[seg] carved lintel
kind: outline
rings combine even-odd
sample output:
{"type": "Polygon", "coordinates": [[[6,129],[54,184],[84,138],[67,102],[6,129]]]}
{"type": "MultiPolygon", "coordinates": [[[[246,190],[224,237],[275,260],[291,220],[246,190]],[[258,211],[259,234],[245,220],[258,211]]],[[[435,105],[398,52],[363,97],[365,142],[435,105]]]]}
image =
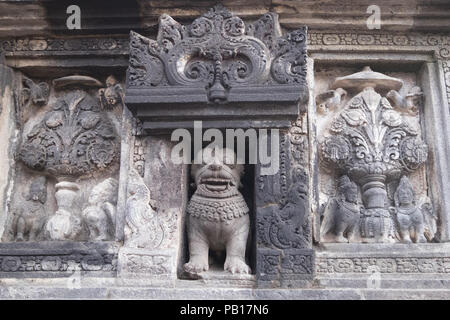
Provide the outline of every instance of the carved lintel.
{"type": "Polygon", "coordinates": [[[266,120],[276,115],[276,119],[293,120],[298,117],[298,101],[306,96],[306,27],[281,35],[277,15],[273,13],[266,14],[254,24],[247,25],[238,17],[232,14],[219,4],[189,25],[181,25],[166,14],[160,17],[158,35],[156,40],[149,39],[134,32],[130,33],[130,61],[127,81],[126,104],[134,113],[144,121],[144,128],[151,131],[187,127],[186,116],[196,116],[197,120],[207,120],[213,115],[232,121],[241,121],[254,126],[262,126],[266,120]],[[227,108],[222,108],[220,104],[227,104],[227,108]],[[248,114],[252,114],[252,119],[248,119],[248,114]]]}

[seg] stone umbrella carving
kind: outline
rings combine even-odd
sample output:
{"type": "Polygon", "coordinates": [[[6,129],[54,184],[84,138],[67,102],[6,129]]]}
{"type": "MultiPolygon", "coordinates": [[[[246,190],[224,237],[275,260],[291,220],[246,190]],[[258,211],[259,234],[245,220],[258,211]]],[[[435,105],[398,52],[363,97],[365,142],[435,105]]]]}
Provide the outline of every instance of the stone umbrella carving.
{"type": "Polygon", "coordinates": [[[80,186],[76,183],[77,179],[90,176],[96,171],[104,170],[117,161],[119,142],[116,132],[105,112],[101,110],[98,99],[90,95],[88,90],[103,86],[98,80],[85,76],[68,76],[52,81],[56,90],[62,92],[53,105],[46,113],[41,121],[37,123],[23,139],[19,156],[25,165],[30,168],[56,178],[55,193],[57,205],[57,211],[49,219],[46,226],[46,234],[49,239],[58,240],[77,239],[81,229],[81,218],[74,208],[74,203],[80,186]]]}
{"type": "Polygon", "coordinates": [[[392,221],[387,206],[386,182],[395,179],[399,179],[403,173],[414,171],[427,160],[427,147],[421,139],[419,127],[411,124],[405,120],[401,113],[394,109],[386,98],[379,94],[392,90],[399,90],[403,85],[402,81],[371,70],[368,66],[362,71],[345,77],[337,78],[332,88],[342,88],[361,91],[350,99],[342,111],[335,117],[329,130],[330,135],[321,142],[321,151],[323,159],[326,163],[335,167],[339,174],[345,174],[361,186],[364,207],[360,221],[360,230],[363,242],[392,242],[391,232],[393,228],[392,221]]]}

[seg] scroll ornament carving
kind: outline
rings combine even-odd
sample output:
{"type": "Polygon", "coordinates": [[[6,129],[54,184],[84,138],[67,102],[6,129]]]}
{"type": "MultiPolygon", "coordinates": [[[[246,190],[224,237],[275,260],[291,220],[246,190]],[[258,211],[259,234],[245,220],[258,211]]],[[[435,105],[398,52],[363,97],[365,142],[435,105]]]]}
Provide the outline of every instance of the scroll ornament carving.
{"type": "Polygon", "coordinates": [[[128,197],[126,201],[125,232],[125,238],[124,245],[127,247],[151,249],[161,249],[169,247],[175,236],[177,217],[176,213],[172,211],[166,213],[158,211],[155,206],[155,202],[150,198],[150,191],[139,173],[133,168],[130,172],[127,190],[128,197]]]}
{"type": "Polygon", "coordinates": [[[306,28],[300,29],[281,37],[277,14],[268,13],[254,24],[247,25],[238,17],[233,15],[221,5],[217,5],[208,12],[194,21],[191,25],[183,26],[167,15],[160,16],[157,40],[151,40],[131,31],[128,87],[151,87],[169,85],[207,87],[209,101],[220,102],[227,100],[227,93],[231,87],[252,84],[272,83],[285,84],[290,83],[305,84],[306,68],[306,28]]]}
{"type": "Polygon", "coordinates": [[[364,208],[360,222],[360,230],[364,241],[392,242],[392,220],[386,206],[387,202],[386,181],[399,179],[402,174],[413,171],[426,162],[428,153],[427,145],[421,141],[419,127],[406,120],[401,113],[392,107],[387,98],[381,96],[376,90],[380,91],[397,90],[402,86],[401,80],[389,77],[373,71],[366,67],[362,72],[340,78],[335,81],[334,87],[351,87],[363,90],[351,99],[333,121],[329,130],[330,135],[325,138],[320,144],[322,159],[325,164],[335,168],[339,172],[347,175],[361,186],[364,208]]]}
{"type": "MultiPolygon", "coordinates": [[[[268,205],[258,209],[260,217],[257,222],[258,234],[258,241],[266,246],[280,249],[295,248],[307,248],[311,240],[311,235],[307,217],[308,177],[304,168],[307,164],[308,159],[307,154],[308,144],[306,136],[307,131],[304,117],[300,117],[293,125],[290,129],[289,134],[281,137],[280,148],[280,170],[279,177],[280,189],[281,193],[276,205],[268,205]]],[[[268,188],[272,183],[268,182],[268,177],[262,177],[263,187],[266,183],[268,188]]],[[[267,193],[274,191],[267,189],[267,193]]]]}

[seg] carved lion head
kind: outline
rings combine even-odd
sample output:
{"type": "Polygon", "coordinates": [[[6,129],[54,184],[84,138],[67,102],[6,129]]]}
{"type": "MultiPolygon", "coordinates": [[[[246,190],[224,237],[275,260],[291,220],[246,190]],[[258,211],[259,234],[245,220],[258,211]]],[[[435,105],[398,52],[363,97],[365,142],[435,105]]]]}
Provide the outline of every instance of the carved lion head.
{"type": "Polygon", "coordinates": [[[202,164],[196,164],[192,165],[191,173],[195,180],[196,186],[204,185],[209,190],[215,192],[225,191],[230,187],[238,187],[240,184],[240,178],[244,172],[244,168],[242,164],[237,164],[237,157],[233,150],[225,148],[209,148],[207,147],[198,153],[196,159],[202,159],[202,164]]]}

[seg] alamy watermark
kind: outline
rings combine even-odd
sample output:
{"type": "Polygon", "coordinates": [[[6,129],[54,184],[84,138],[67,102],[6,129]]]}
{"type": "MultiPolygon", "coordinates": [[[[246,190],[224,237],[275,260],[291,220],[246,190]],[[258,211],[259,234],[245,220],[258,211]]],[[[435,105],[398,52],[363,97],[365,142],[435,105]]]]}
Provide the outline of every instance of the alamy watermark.
{"type": "Polygon", "coordinates": [[[379,6],[375,5],[370,5],[367,9],[366,13],[370,14],[370,15],[366,21],[367,28],[370,30],[376,29],[380,29],[381,27],[381,10],[379,6]]]}
{"type": "Polygon", "coordinates": [[[221,130],[213,128],[208,129],[203,132],[202,121],[194,121],[193,137],[188,129],[177,129],[172,132],[171,140],[179,142],[173,148],[171,154],[171,159],[174,164],[201,164],[205,162],[204,160],[211,158],[212,152],[216,155],[221,154],[223,149],[236,150],[236,158],[232,157],[229,153],[224,152],[224,164],[261,164],[261,168],[260,175],[275,175],[279,170],[279,129],[270,129],[270,133],[265,129],[255,129],[251,128],[244,131],[243,129],[225,129],[225,138],[221,130]],[[203,142],[211,142],[204,148],[202,148],[203,142]],[[192,162],[192,146],[194,147],[194,158],[192,162]],[[246,163],[246,154],[248,159],[246,163]]]}
{"type": "Polygon", "coordinates": [[[77,5],[71,5],[67,7],[66,12],[66,13],[71,15],[66,19],[66,25],[69,30],[77,29],[81,29],[81,10],[79,6],[77,5]]]}

